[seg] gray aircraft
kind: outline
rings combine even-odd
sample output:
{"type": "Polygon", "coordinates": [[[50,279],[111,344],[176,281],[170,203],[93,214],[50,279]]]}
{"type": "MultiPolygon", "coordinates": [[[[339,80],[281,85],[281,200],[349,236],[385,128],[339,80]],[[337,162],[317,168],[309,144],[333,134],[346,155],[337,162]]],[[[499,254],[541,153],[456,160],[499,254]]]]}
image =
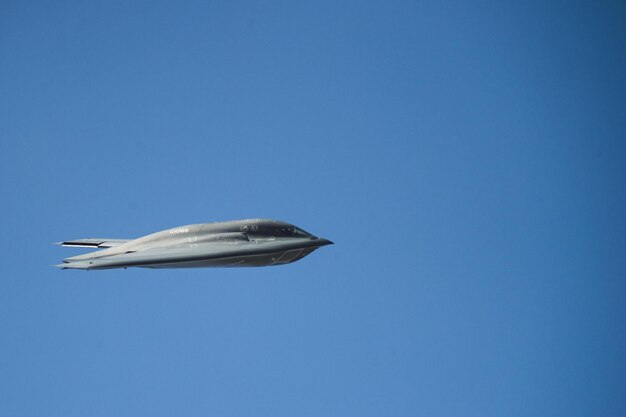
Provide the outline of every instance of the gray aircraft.
{"type": "Polygon", "coordinates": [[[135,239],[118,239],[92,238],[58,242],[62,246],[98,248],[102,250],[64,259],[62,264],[55,266],[65,269],[79,269],[90,270],[134,267],[157,268],[233,267],[269,266],[291,263],[301,259],[320,247],[334,243],[326,239],[319,238],[289,223],[273,220],[254,219],[190,225],[178,227],[154,233],[135,239]]]}

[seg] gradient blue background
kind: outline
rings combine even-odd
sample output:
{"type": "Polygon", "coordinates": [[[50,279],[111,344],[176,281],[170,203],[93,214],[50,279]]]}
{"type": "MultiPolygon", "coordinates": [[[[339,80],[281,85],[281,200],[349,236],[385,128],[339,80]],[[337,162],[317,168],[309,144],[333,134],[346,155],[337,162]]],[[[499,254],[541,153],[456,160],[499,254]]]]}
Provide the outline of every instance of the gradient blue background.
{"type": "Polygon", "coordinates": [[[0,212],[2,224],[0,282],[0,416],[626,416],[626,186],[626,5],[620,1],[440,2],[339,1],[291,2],[1,2],[0,7],[0,212]],[[61,271],[50,266],[81,250],[55,247],[50,242],[83,237],[134,237],[177,225],[254,217],[282,218],[337,243],[293,265],[255,269],[61,271]]]}

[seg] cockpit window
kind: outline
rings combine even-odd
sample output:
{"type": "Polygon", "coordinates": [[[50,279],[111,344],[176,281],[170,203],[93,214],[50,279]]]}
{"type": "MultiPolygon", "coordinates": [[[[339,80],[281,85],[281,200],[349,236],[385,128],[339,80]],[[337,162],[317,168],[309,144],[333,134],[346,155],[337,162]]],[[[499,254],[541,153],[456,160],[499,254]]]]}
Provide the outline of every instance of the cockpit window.
{"type": "Polygon", "coordinates": [[[307,237],[311,236],[310,234],[301,229],[297,227],[295,227],[293,232],[296,236],[301,237],[307,237]]]}
{"type": "Polygon", "coordinates": [[[275,229],[274,233],[277,233],[278,236],[290,237],[311,238],[312,235],[301,229],[297,227],[291,226],[282,226],[277,229],[275,229]]]}

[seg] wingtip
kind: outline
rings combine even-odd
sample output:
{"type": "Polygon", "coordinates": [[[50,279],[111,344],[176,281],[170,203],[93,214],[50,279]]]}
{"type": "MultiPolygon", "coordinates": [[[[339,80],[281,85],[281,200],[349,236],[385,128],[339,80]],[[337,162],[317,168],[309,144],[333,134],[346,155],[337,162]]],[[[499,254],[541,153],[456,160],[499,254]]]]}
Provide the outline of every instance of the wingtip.
{"type": "Polygon", "coordinates": [[[81,262],[65,262],[61,264],[54,265],[52,266],[59,268],[63,270],[66,269],[77,269],[86,270],[90,269],[91,263],[81,262]]]}

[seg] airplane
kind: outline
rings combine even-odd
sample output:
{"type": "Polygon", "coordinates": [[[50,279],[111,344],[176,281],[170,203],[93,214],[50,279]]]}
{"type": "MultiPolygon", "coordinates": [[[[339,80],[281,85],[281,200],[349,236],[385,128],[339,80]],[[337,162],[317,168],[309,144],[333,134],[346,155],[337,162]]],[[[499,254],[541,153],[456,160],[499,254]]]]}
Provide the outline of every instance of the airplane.
{"type": "Polygon", "coordinates": [[[322,246],[333,244],[330,240],[319,238],[287,222],[267,219],[242,220],[188,225],[165,230],[134,239],[88,238],[59,242],[55,244],[68,247],[86,247],[100,250],[64,259],[62,263],[54,266],[64,269],[95,270],[133,267],[154,268],[241,267],[252,267],[288,264],[300,260],[322,246]]]}

